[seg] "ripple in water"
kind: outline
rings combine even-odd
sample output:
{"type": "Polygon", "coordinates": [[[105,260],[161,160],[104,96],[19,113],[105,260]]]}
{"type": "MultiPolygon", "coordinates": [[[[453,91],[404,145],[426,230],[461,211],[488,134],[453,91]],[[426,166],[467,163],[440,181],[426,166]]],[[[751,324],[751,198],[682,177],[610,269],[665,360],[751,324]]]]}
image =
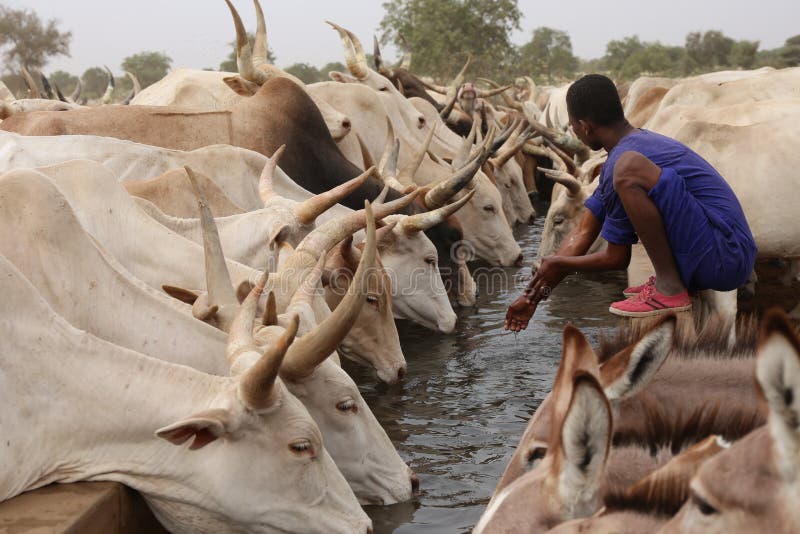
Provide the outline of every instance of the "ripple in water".
{"type": "MultiPolygon", "coordinates": [[[[400,385],[377,384],[369,370],[345,363],[346,368],[360,385],[362,394],[403,458],[419,476],[421,493],[414,501],[395,505],[366,507],[377,533],[441,533],[468,532],[478,520],[532,413],[550,389],[560,357],[562,329],[567,322],[573,322],[595,343],[599,329],[615,325],[617,321],[607,312],[610,301],[619,300],[626,281],[622,273],[601,276],[567,278],[554,292],[548,301],[541,303],[528,329],[516,336],[501,329],[506,308],[522,291],[514,287],[492,287],[488,277],[478,278],[480,292],[476,309],[460,310],[457,331],[451,335],[438,334],[404,321],[397,324],[408,367],[408,375],[400,385]]],[[[520,228],[517,236],[528,263],[535,255],[543,222],[542,216],[532,227],[520,228]]],[[[508,279],[528,277],[529,267],[503,269],[508,279]]],[[[544,213],[547,206],[537,205],[537,212],[544,213]]]]}

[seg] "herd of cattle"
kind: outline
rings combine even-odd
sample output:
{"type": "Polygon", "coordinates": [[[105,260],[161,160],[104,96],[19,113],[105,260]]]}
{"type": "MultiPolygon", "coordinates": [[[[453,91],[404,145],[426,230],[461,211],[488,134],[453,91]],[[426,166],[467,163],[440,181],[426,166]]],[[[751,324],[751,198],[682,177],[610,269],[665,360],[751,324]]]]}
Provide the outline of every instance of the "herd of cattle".
{"type": "MultiPolygon", "coordinates": [[[[511,229],[536,217],[528,193],[550,200],[539,255],[552,254],[580,218],[604,159],[570,135],[566,117],[566,87],[538,87],[528,78],[482,90],[465,80],[466,67],[445,87],[411,74],[409,56],[397,67],[386,66],[376,42],[374,71],[357,36],[331,22],[343,43],[348,73],[331,73],[333,81],[307,85],[267,62],[265,18],[256,0],[257,32],[252,47],[235,7],[227,0],[236,31],[238,74],[178,69],[121,105],[88,105],[38,98],[17,99],[0,86],[0,271],[0,325],[7,348],[0,357],[1,501],[54,482],[116,480],[140,491],[162,524],[173,532],[371,532],[362,504],[391,504],[411,499],[419,484],[362,398],[354,381],[340,368],[339,354],[374,368],[380,381],[400,382],[407,369],[394,319],[405,319],[447,335],[457,327],[453,305],[474,306],[477,291],[467,263],[476,257],[494,266],[522,265],[523,257],[511,229]],[[450,275],[438,263],[445,251],[450,275]]],[[[521,531],[607,532],[667,532],[793,531],[800,523],[795,503],[800,486],[800,411],[800,342],[784,315],[767,315],[757,346],[753,325],[731,329],[736,300],[728,295],[696,334],[669,317],[648,328],[632,328],[596,354],[577,329],[566,327],[560,367],[551,394],[535,413],[476,530],[481,533],[521,531]]],[[[800,273],[800,225],[795,224],[800,162],[800,69],[712,73],[682,80],[643,77],[619,90],[632,123],[685,141],[719,169],[740,198],[762,256],[789,262],[789,282],[800,273]]]]}

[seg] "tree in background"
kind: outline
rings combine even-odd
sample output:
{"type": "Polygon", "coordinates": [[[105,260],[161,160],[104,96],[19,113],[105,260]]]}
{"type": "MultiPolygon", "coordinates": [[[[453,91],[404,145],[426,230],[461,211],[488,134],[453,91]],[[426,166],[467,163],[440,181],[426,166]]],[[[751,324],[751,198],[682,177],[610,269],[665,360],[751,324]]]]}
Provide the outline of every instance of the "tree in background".
{"type": "Polygon", "coordinates": [[[89,100],[100,98],[105,92],[108,82],[108,75],[106,70],[100,67],[93,67],[86,70],[81,77],[83,84],[82,95],[89,100]]]}
{"type": "Polygon", "coordinates": [[[746,69],[751,69],[755,64],[760,43],[756,41],[741,40],[734,43],[728,56],[727,61],[730,66],[746,69]]]}
{"type": "Polygon", "coordinates": [[[126,57],[122,63],[122,69],[131,72],[136,75],[140,82],[142,88],[146,88],[162,78],[166,75],[170,67],[172,60],[164,54],[159,52],[142,52],[126,57]]]}
{"type": "MultiPolygon", "coordinates": [[[[236,42],[235,40],[228,44],[232,48],[226,60],[221,63],[218,70],[224,72],[238,72],[236,60],[236,42]]],[[[267,61],[273,64],[277,60],[271,48],[268,45],[267,56],[267,61]]],[[[247,32],[248,41],[250,46],[252,47],[255,37],[255,33],[247,32]]]]}
{"type": "Polygon", "coordinates": [[[726,36],[720,31],[712,30],[704,33],[698,32],[692,32],[687,35],[685,45],[686,52],[689,62],[689,66],[692,71],[708,71],[719,67],[729,66],[728,59],[734,46],[735,42],[732,38],[726,36]]]}
{"type": "Polygon", "coordinates": [[[779,56],[784,66],[788,67],[799,66],[800,64],[800,34],[786,39],[784,46],[779,49],[779,56]]]}
{"type": "Polygon", "coordinates": [[[343,72],[347,72],[347,68],[346,65],[340,62],[330,62],[319,69],[319,75],[320,77],[319,81],[330,81],[329,73],[333,71],[343,72]]]}
{"type": "Polygon", "coordinates": [[[414,73],[435,76],[441,81],[451,79],[461,67],[467,53],[471,53],[473,58],[470,72],[492,77],[503,77],[512,75],[512,63],[516,57],[515,48],[510,40],[510,31],[519,28],[521,13],[515,0],[497,0],[490,2],[482,0],[390,0],[383,3],[385,13],[380,25],[382,42],[393,42],[399,49],[402,45],[401,34],[406,37],[414,56],[414,73]]]}
{"type": "Polygon", "coordinates": [[[48,76],[50,82],[58,86],[58,87],[64,95],[69,96],[76,86],[78,81],[78,77],[59,69],[48,76]]]}
{"type": "Polygon", "coordinates": [[[683,47],[663,45],[659,42],[642,42],[637,35],[618,40],[609,41],[606,47],[606,53],[600,64],[617,79],[632,79],[642,74],[668,76],[679,76],[685,63],[685,51],[683,47]]]}
{"type": "Polygon", "coordinates": [[[61,55],[69,56],[69,47],[72,35],[69,31],[63,32],[59,31],[56,20],[50,20],[44,23],[34,11],[24,9],[15,10],[0,5],[0,49],[3,49],[3,58],[6,69],[14,71],[19,70],[23,65],[30,69],[41,69],[48,61],[50,57],[61,55]]]}
{"type": "Polygon", "coordinates": [[[578,58],[573,55],[571,40],[566,32],[547,27],[540,27],[533,31],[532,39],[519,49],[519,66],[525,74],[531,75],[539,81],[553,82],[553,75],[562,78],[572,78],[578,65],[578,58]]]}
{"type": "Polygon", "coordinates": [[[308,84],[320,81],[320,71],[315,67],[307,63],[296,63],[282,70],[288,73],[295,76],[305,83],[308,84]]]}

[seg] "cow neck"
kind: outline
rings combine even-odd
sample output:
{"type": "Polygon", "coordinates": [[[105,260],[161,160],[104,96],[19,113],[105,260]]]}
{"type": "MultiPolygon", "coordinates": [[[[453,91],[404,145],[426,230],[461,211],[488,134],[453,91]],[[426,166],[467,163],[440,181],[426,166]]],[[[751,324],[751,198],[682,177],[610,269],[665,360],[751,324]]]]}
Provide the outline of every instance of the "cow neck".
{"type": "Polygon", "coordinates": [[[56,482],[111,480],[121,482],[152,497],[165,496],[202,503],[204,497],[193,487],[185,474],[202,471],[203,456],[154,437],[155,430],[201,410],[221,406],[226,398],[233,398],[236,385],[233,379],[208,375],[187,367],[166,363],[117,346],[75,329],[50,309],[22,274],[3,259],[0,265],[4,298],[0,304],[1,317],[14,317],[14,321],[0,321],[0,333],[6,341],[6,349],[0,355],[3,403],[3,429],[16,429],[3,436],[4,448],[15,468],[0,473],[0,499],[5,500],[25,491],[56,482]]]}

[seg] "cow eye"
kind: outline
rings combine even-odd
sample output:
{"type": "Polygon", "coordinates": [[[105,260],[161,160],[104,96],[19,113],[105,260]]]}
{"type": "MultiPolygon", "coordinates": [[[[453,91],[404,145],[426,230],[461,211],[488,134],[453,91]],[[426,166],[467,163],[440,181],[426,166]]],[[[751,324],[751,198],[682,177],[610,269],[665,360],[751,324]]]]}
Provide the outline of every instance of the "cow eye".
{"type": "Polygon", "coordinates": [[[492,205],[487,205],[482,208],[487,212],[492,213],[496,212],[495,211],[495,207],[492,205]]]}
{"type": "Polygon", "coordinates": [[[336,404],[336,408],[341,412],[346,413],[350,412],[353,413],[357,413],[358,409],[355,400],[351,399],[347,399],[336,404]]]}
{"type": "Polygon", "coordinates": [[[546,447],[537,446],[530,449],[527,458],[527,465],[529,469],[535,467],[536,463],[541,460],[546,456],[547,451],[546,447]]]}
{"type": "Polygon", "coordinates": [[[289,444],[289,447],[292,452],[293,453],[299,456],[306,456],[313,457],[315,456],[313,444],[307,439],[302,438],[294,441],[289,444]]]}
{"type": "Polygon", "coordinates": [[[697,492],[691,491],[691,497],[692,503],[696,506],[700,513],[707,516],[717,514],[719,511],[712,506],[705,500],[696,493],[697,492]]]}
{"type": "Polygon", "coordinates": [[[553,223],[557,225],[561,224],[563,223],[565,219],[564,216],[560,215],[557,215],[553,217],[553,223]]]}
{"type": "Polygon", "coordinates": [[[379,89],[379,91],[383,91],[384,92],[389,90],[388,86],[381,86],[379,89]]]}
{"type": "Polygon", "coordinates": [[[429,264],[427,265],[435,266],[437,261],[435,257],[430,256],[425,258],[425,263],[429,264]]]}
{"type": "Polygon", "coordinates": [[[373,295],[368,295],[366,298],[367,303],[375,307],[377,307],[378,306],[379,300],[377,296],[373,295]]]}

